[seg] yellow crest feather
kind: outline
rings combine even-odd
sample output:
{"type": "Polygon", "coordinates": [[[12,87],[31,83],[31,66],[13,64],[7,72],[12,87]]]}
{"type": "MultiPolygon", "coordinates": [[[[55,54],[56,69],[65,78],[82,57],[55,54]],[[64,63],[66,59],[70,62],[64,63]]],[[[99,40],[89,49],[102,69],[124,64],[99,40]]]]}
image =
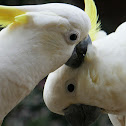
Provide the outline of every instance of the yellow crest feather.
{"type": "Polygon", "coordinates": [[[95,4],[93,0],[84,0],[85,4],[85,11],[89,17],[91,22],[91,31],[90,29],[89,34],[90,36],[92,41],[94,41],[96,39],[96,35],[100,30],[100,24],[102,23],[98,22],[97,9],[95,4]]]}
{"type": "Polygon", "coordinates": [[[4,27],[12,23],[17,22],[24,24],[27,22],[27,17],[26,14],[25,16],[26,12],[20,10],[14,7],[6,6],[0,6],[0,27],[4,27]]]}

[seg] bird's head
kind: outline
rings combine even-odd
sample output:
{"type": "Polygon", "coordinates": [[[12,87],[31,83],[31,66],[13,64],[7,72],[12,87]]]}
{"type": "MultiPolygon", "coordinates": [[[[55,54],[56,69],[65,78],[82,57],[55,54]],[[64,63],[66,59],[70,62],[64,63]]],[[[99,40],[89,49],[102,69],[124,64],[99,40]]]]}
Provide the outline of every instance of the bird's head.
{"type": "Polygon", "coordinates": [[[30,45],[32,45],[34,51],[34,47],[40,55],[45,55],[54,61],[57,66],[55,65],[53,70],[50,71],[52,71],[59,67],[69,59],[72,53],[75,46],[79,43],[85,40],[87,37],[91,26],[89,17],[88,16],[84,11],[77,7],[68,4],[58,3],[52,3],[48,4],[41,5],[27,6],[0,6],[0,25],[3,27],[7,27],[0,32],[4,32],[4,37],[9,38],[8,36],[10,36],[10,38],[18,44],[19,42],[17,41],[21,41],[30,45]],[[15,40],[12,39],[13,38],[15,38],[15,40]]]}
{"type": "Polygon", "coordinates": [[[101,109],[95,106],[93,106],[93,102],[95,102],[95,98],[94,93],[88,84],[90,80],[88,77],[87,73],[86,75],[87,69],[85,72],[82,64],[79,70],[79,68],[74,69],[69,67],[65,65],[64,65],[58,69],[54,72],[50,74],[49,75],[45,84],[44,91],[43,95],[45,103],[49,109],[50,110],[55,113],[62,115],[65,115],[66,119],[73,125],[71,126],[87,126],[91,124],[98,118],[101,113],[101,109]],[[85,80],[84,82],[82,81],[85,80]],[[83,72],[82,70],[83,68],[83,72]],[[83,74],[84,72],[84,76],[83,74]],[[82,78],[83,76],[83,80],[82,78]],[[94,101],[93,99],[94,97],[94,101]]]}

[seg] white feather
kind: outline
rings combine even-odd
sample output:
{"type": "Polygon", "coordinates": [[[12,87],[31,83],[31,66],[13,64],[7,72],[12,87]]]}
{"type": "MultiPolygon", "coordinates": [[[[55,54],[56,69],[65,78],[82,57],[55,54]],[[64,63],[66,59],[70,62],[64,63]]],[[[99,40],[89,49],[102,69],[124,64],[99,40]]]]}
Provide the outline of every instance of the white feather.
{"type": "Polygon", "coordinates": [[[26,96],[30,93],[39,82],[42,79],[51,72],[58,68],[68,60],[71,55],[74,48],[80,41],[86,37],[90,28],[90,21],[88,17],[84,11],[78,8],[71,5],[65,4],[47,4],[42,5],[18,7],[16,8],[27,10],[28,22],[27,24],[20,25],[12,24],[0,32],[0,90],[0,104],[1,102],[0,111],[0,124],[5,116],[26,96]],[[77,41],[73,42],[70,41],[69,38],[71,31],[77,31],[80,36],[77,41]]]}
{"type": "Polygon", "coordinates": [[[54,72],[50,74],[46,82],[44,90],[44,99],[47,106],[50,110],[54,112],[59,114],[63,114],[63,110],[71,104],[78,104],[78,103],[90,105],[100,107],[98,108],[103,108],[106,113],[117,114],[125,115],[126,113],[126,103],[125,98],[126,100],[126,93],[125,95],[126,89],[126,34],[126,22],[119,26],[116,32],[115,32],[93,42],[93,44],[88,46],[87,53],[84,62],[79,68],[75,69],[69,68],[70,67],[64,65],[54,72]],[[75,87],[75,91],[71,93],[67,92],[67,90],[66,85],[71,83],[74,84],[76,88],[75,87]],[[47,95],[46,92],[50,92],[47,95]]]}

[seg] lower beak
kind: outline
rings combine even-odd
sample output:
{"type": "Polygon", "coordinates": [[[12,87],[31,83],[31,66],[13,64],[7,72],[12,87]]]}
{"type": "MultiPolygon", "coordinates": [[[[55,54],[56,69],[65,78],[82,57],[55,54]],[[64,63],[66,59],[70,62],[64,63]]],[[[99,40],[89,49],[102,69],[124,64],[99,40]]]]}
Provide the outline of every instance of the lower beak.
{"type": "Polygon", "coordinates": [[[70,58],[66,63],[67,66],[69,66],[73,68],[77,68],[81,65],[84,60],[84,58],[86,54],[88,45],[92,43],[89,34],[86,38],[76,45],[76,47],[75,47],[71,57],[70,58]]]}
{"type": "Polygon", "coordinates": [[[92,123],[96,121],[96,120],[99,116],[101,113],[101,109],[97,107],[87,105],[79,104],[73,104],[75,105],[70,105],[69,107],[64,110],[64,113],[67,120],[72,126],[88,126],[92,124],[92,123]]]}

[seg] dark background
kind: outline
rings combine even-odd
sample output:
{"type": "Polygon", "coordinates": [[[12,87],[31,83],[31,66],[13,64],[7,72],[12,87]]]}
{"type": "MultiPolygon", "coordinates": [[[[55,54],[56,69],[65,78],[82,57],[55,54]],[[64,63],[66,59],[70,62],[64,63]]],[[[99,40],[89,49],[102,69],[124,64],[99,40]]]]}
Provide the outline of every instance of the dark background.
{"type": "MultiPolygon", "coordinates": [[[[64,117],[51,113],[46,107],[43,101],[42,96],[42,90],[43,88],[41,84],[39,84],[31,93],[28,97],[27,97],[9,113],[6,117],[4,121],[2,126],[48,126],[69,126],[64,117]]],[[[117,27],[126,20],[126,0],[94,0],[96,4],[98,11],[100,21],[101,19],[102,29],[105,30],[108,34],[116,30],[117,27]]],[[[62,2],[72,4],[84,9],[84,4],[83,0],[0,0],[0,5],[21,5],[36,4],[40,4],[54,2],[62,2]]],[[[112,126],[107,116],[108,115],[103,114],[97,121],[93,126],[112,126]]]]}

